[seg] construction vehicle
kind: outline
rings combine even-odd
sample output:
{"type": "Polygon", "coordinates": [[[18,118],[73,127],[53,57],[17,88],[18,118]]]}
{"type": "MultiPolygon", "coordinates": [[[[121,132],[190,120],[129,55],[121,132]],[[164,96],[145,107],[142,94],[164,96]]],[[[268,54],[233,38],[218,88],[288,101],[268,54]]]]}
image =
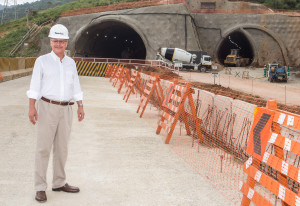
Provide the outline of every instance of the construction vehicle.
{"type": "Polygon", "coordinates": [[[287,82],[287,77],[288,75],[286,67],[279,64],[280,63],[274,62],[272,63],[267,65],[267,73],[268,81],[272,82],[277,81],[287,82]]]}
{"type": "Polygon", "coordinates": [[[207,56],[207,52],[203,51],[187,51],[192,54],[192,62],[188,63],[183,63],[183,68],[188,69],[192,69],[197,70],[203,72],[205,72],[211,69],[212,67],[211,57],[208,54],[207,56]]]}
{"type": "Polygon", "coordinates": [[[208,53],[201,51],[186,51],[182,49],[176,48],[161,48],[159,53],[157,54],[159,58],[165,61],[167,60],[174,63],[175,62],[182,62],[182,68],[188,69],[192,69],[197,71],[206,72],[206,71],[211,69],[212,66],[211,57],[206,54],[208,53]]]}
{"type": "Polygon", "coordinates": [[[250,61],[250,59],[248,58],[244,58],[240,56],[240,50],[238,49],[231,49],[231,53],[228,55],[227,56],[225,60],[224,61],[224,65],[227,66],[233,66],[237,67],[249,65],[250,61]]]}

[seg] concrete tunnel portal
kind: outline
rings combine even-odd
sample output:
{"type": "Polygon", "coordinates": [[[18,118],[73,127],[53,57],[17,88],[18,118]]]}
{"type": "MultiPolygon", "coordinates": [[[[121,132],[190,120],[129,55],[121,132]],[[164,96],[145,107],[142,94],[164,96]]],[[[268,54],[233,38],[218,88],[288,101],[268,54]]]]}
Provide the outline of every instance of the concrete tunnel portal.
{"type": "Polygon", "coordinates": [[[94,25],[87,28],[81,32],[80,36],[75,43],[75,50],[76,54],[87,57],[106,58],[131,59],[146,59],[146,48],[144,43],[142,39],[138,33],[134,29],[128,25],[122,22],[113,20],[109,20],[94,25]]]}
{"type": "MultiPolygon", "coordinates": [[[[86,57],[107,58],[130,59],[146,59],[147,51],[143,40],[137,31],[129,25],[121,21],[113,19],[92,24],[81,31],[75,43],[75,55],[86,57]]],[[[224,64],[224,62],[231,49],[240,49],[240,56],[250,59],[248,66],[253,62],[254,56],[253,48],[247,36],[240,30],[234,30],[226,36],[219,45],[217,51],[217,56],[219,63],[224,64]]]]}
{"type": "Polygon", "coordinates": [[[228,35],[227,36],[221,43],[219,47],[217,55],[218,59],[221,64],[224,64],[224,60],[225,60],[227,55],[230,54],[231,49],[240,49],[240,56],[244,58],[249,58],[250,60],[248,65],[245,66],[247,66],[251,64],[253,62],[254,56],[253,48],[249,40],[242,32],[238,31],[234,31],[228,35]]]}

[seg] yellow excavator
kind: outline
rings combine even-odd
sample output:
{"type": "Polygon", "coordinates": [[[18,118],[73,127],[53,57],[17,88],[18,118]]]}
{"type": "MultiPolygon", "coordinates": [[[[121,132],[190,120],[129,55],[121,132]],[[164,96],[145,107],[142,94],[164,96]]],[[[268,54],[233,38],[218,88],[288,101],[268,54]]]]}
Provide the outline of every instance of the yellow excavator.
{"type": "Polygon", "coordinates": [[[227,56],[225,60],[224,61],[224,66],[233,66],[237,67],[249,65],[250,59],[248,58],[244,58],[239,55],[240,51],[239,49],[231,49],[231,53],[228,55],[227,56]]]}

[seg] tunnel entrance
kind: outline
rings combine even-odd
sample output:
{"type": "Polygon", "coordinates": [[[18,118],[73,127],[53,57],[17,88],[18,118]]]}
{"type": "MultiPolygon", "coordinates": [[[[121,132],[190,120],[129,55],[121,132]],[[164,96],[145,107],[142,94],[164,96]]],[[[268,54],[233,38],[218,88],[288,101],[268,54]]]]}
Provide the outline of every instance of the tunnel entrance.
{"type": "Polygon", "coordinates": [[[224,60],[225,60],[227,55],[230,54],[232,48],[233,49],[239,49],[240,56],[244,58],[249,58],[250,61],[249,62],[246,66],[250,65],[253,61],[254,56],[253,51],[253,49],[248,39],[242,32],[238,31],[233,31],[235,32],[230,33],[223,41],[220,46],[218,52],[218,59],[221,64],[224,64],[224,60]]]}
{"type": "Polygon", "coordinates": [[[130,59],[146,59],[146,49],[143,41],[140,36],[136,31],[126,24],[121,22],[110,20],[112,21],[106,21],[95,25],[84,30],[79,38],[76,42],[75,49],[76,54],[82,56],[88,57],[107,58],[130,59]]]}

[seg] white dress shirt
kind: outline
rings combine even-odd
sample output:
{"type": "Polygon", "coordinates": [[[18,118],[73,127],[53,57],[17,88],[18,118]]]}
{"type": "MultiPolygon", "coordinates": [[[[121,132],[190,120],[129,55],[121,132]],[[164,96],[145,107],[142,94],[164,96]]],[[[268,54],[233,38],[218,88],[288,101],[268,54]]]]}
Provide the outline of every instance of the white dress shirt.
{"type": "Polygon", "coordinates": [[[73,59],[65,55],[61,62],[60,59],[53,51],[45,55],[41,56],[36,59],[32,75],[31,83],[30,88],[27,92],[28,98],[39,100],[42,96],[51,100],[58,101],[69,101],[71,100],[78,101],[83,99],[83,94],[81,90],[77,72],[76,65],[73,59]]]}

